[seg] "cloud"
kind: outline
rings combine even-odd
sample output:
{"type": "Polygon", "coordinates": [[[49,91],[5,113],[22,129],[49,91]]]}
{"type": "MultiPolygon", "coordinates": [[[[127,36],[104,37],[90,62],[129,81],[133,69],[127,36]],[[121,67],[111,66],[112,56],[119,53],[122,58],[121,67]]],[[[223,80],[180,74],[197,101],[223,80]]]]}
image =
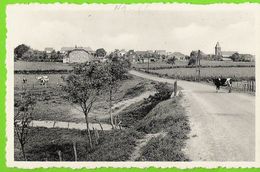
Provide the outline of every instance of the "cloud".
{"type": "Polygon", "coordinates": [[[104,36],[101,41],[108,47],[111,49],[114,49],[116,47],[118,49],[122,49],[126,47],[127,44],[128,48],[129,49],[133,47],[136,47],[136,44],[138,44],[139,36],[137,34],[129,33],[121,33],[114,36],[108,35],[104,35],[104,36]]]}
{"type": "Polygon", "coordinates": [[[201,26],[195,23],[191,23],[190,25],[184,27],[180,27],[176,28],[172,31],[172,34],[175,38],[180,39],[196,39],[196,38],[198,39],[202,37],[210,32],[210,28],[207,26],[201,26]]]}
{"type": "Polygon", "coordinates": [[[254,16],[245,11],[221,13],[217,10],[210,12],[191,11],[187,12],[179,11],[154,11],[139,13],[128,12],[120,13],[108,11],[97,11],[93,12],[85,11],[55,10],[47,9],[37,10],[34,8],[29,8],[32,10],[8,10],[7,19],[8,29],[8,38],[14,47],[22,43],[27,44],[36,49],[42,49],[45,47],[53,47],[57,49],[63,46],[89,46],[94,49],[102,47],[111,50],[117,48],[134,49],[138,50],[157,49],[164,49],[170,51],[179,51],[188,54],[193,50],[200,49],[206,53],[214,53],[214,47],[217,41],[219,41],[223,50],[234,50],[251,53],[255,51],[255,43],[254,16]],[[92,17],[88,17],[90,13],[92,17]]]}
{"type": "Polygon", "coordinates": [[[199,25],[196,23],[191,23],[190,25],[173,29],[171,35],[172,39],[175,40],[177,48],[181,49],[192,50],[196,50],[200,49],[208,53],[213,53],[214,49],[215,43],[219,41],[222,46],[222,50],[233,50],[241,52],[250,52],[255,53],[255,41],[254,43],[255,36],[255,32],[254,25],[249,22],[239,22],[234,24],[222,25],[218,26],[218,27],[206,25],[199,25]]]}

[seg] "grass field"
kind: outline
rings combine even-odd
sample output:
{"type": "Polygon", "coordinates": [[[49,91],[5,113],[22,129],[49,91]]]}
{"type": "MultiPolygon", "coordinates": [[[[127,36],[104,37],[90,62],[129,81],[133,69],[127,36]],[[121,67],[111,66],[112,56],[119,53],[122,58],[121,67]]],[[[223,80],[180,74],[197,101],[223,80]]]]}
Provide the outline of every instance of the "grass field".
{"type": "MultiPolygon", "coordinates": [[[[22,87],[23,86],[29,89],[40,89],[45,87],[39,84],[41,83],[36,79],[36,78],[43,75],[37,74],[15,74],[14,77],[14,83],[15,89],[21,89],[22,87]],[[23,78],[27,79],[27,83],[25,84],[23,84],[23,78]]],[[[62,80],[61,76],[68,76],[65,74],[44,74],[44,76],[48,76],[49,80],[48,84],[45,86],[48,88],[53,88],[58,86],[56,85],[63,83],[63,78],[62,80]]]]}
{"type": "Polygon", "coordinates": [[[73,68],[73,67],[67,64],[58,62],[29,62],[21,61],[18,61],[14,62],[14,69],[15,71],[28,70],[26,71],[35,70],[72,70],[73,68]]]}
{"type": "MultiPolygon", "coordinates": [[[[100,138],[94,144],[94,149],[91,150],[86,139],[86,131],[73,130],[69,129],[49,128],[38,128],[40,127],[30,128],[28,144],[25,147],[26,154],[29,161],[59,161],[58,151],[61,151],[61,156],[63,161],[74,161],[74,157],[73,142],[75,142],[78,159],[78,161],[128,161],[138,144],[138,140],[143,139],[146,134],[150,133],[165,132],[167,136],[151,139],[141,150],[139,160],[155,160],[162,161],[166,160],[173,161],[186,161],[187,159],[182,152],[189,128],[188,122],[184,110],[179,103],[180,97],[172,99],[169,99],[158,104],[140,120],[135,120],[133,127],[122,130],[101,131],[99,133],[100,138]]],[[[19,144],[15,136],[14,144],[15,148],[15,161],[23,160],[21,153],[19,144]]],[[[131,111],[127,114],[131,117],[131,111]]],[[[141,105],[137,104],[135,108],[141,105]]]]}
{"type": "MultiPolygon", "coordinates": [[[[201,66],[210,66],[214,67],[221,66],[225,67],[226,66],[254,66],[255,64],[255,62],[242,62],[224,61],[213,61],[201,60],[201,66]]],[[[170,68],[173,66],[170,64],[165,63],[167,62],[151,62],[153,63],[149,63],[149,68],[152,69],[157,69],[170,68]]],[[[188,65],[188,61],[176,61],[173,67],[184,67],[188,65]]],[[[136,64],[132,64],[132,67],[134,67],[138,69],[144,69],[148,68],[148,64],[146,63],[138,64],[137,62],[136,64]]]]}
{"type": "MultiPolygon", "coordinates": [[[[30,75],[19,74],[15,74],[15,84],[14,82],[15,90],[15,99],[18,100],[19,98],[19,94],[23,89],[22,87],[26,88],[29,91],[37,98],[37,102],[35,107],[34,120],[52,120],[56,121],[77,122],[84,122],[84,114],[80,111],[80,107],[77,105],[65,100],[63,97],[64,93],[58,85],[59,84],[64,84],[60,74],[46,74],[49,78],[49,82],[46,86],[40,85],[36,78],[38,75],[28,74],[30,75]],[[27,79],[27,83],[23,84],[22,78],[24,77],[27,79]]],[[[153,89],[151,82],[142,78],[130,76],[129,79],[121,81],[118,88],[116,92],[113,96],[113,104],[114,104],[125,99],[128,99],[139,95],[145,91],[148,91],[153,89]]],[[[105,92],[97,101],[93,106],[92,110],[90,114],[90,119],[92,123],[95,118],[107,118],[109,113],[108,114],[109,106],[108,100],[108,96],[105,92]]]]}
{"type": "MultiPolygon", "coordinates": [[[[132,130],[119,131],[117,130],[111,131],[99,132],[101,138],[98,140],[98,144],[95,144],[94,150],[90,150],[88,143],[87,145],[86,133],[85,131],[73,130],[54,128],[49,129],[47,128],[31,128],[28,143],[25,147],[26,154],[29,161],[59,161],[58,151],[61,151],[62,157],[62,161],[75,161],[73,146],[73,142],[75,142],[77,151],[78,161],[126,161],[134,148],[135,144],[135,140],[142,137],[143,133],[132,130]]],[[[20,146],[16,137],[15,136],[14,143],[15,160],[20,162],[23,158],[20,150],[20,146]]]]}
{"type": "MultiPolygon", "coordinates": [[[[240,78],[244,78],[255,77],[255,68],[253,67],[223,67],[221,68],[201,68],[201,77],[213,77],[220,76],[225,77],[240,78]]],[[[173,69],[166,69],[154,70],[150,70],[150,72],[160,74],[166,74],[169,76],[177,77],[181,78],[190,77],[195,77],[196,75],[196,69],[194,68],[175,68],[173,69]]]]}

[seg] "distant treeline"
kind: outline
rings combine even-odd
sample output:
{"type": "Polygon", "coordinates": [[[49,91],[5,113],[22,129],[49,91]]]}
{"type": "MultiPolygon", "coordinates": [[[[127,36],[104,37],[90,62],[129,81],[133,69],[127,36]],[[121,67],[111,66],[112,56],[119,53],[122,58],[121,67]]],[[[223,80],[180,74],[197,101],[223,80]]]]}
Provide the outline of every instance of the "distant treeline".
{"type": "Polygon", "coordinates": [[[26,61],[33,62],[31,61],[38,62],[62,62],[63,60],[64,54],[54,50],[51,52],[47,53],[46,51],[42,51],[34,49],[24,44],[22,44],[18,46],[14,49],[14,61],[20,60],[21,61],[26,61]]]}

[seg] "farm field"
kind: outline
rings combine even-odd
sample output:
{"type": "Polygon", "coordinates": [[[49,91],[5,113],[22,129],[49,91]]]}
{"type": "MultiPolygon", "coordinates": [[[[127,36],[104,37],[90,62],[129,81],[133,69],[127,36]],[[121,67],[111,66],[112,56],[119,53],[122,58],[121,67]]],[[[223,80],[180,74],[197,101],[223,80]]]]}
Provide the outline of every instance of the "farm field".
{"type": "MultiPolygon", "coordinates": [[[[43,75],[38,74],[15,74],[14,77],[14,84],[15,90],[18,90],[22,88],[22,86],[26,87],[28,89],[41,89],[45,88],[44,86],[40,85],[40,83],[36,78],[43,75]],[[25,84],[23,84],[23,78],[27,79],[27,83],[25,84]]],[[[63,82],[62,76],[66,77],[68,75],[64,74],[43,74],[46,76],[48,76],[49,80],[49,81],[46,87],[49,88],[57,87],[58,84],[62,84],[63,82]]]]}
{"type": "MultiPolygon", "coordinates": [[[[255,68],[253,67],[231,67],[233,68],[227,67],[223,67],[221,68],[201,68],[201,77],[205,77],[205,78],[209,77],[213,77],[220,76],[225,77],[242,78],[246,78],[255,77],[255,68]]],[[[151,73],[163,74],[167,74],[168,76],[179,77],[179,78],[192,77],[196,76],[196,69],[194,68],[175,68],[171,69],[166,69],[154,70],[150,70],[151,73]]]]}
{"type": "Polygon", "coordinates": [[[14,62],[14,67],[15,71],[28,70],[26,71],[35,70],[72,70],[73,68],[73,67],[67,64],[58,62],[31,62],[21,61],[18,61],[14,62]]]}
{"type": "MultiPolygon", "coordinates": [[[[225,67],[226,66],[255,66],[255,62],[241,62],[223,61],[213,61],[201,60],[201,66],[210,66],[214,67],[221,66],[225,67]]],[[[164,68],[170,68],[173,66],[170,64],[165,63],[167,62],[151,62],[153,63],[149,63],[149,68],[151,69],[155,68],[153,69],[159,68],[157,69],[164,68]]],[[[176,61],[173,67],[184,67],[188,65],[188,61],[176,61]]],[[[141,64],[136,63],[131,65],[133,66],[132,67],[139,69],[147,68],[148,66],[148,64],[146,63],[139,63],[141,64]]]]}
{"type": "MultiPolygon", "coordinates": [[[[84,122],[84,116],[79,107],[63,98],[63,93],[60,86],[63,84],[63,80],[61,76],[66,76],[68,75],[54,74],[46,74],[49,78],[49,82],[46,86],[40,85],[39,81],[37,81],[36,77],[41,75],[28,74],[15,74],[14,84],[15,90],[15,99],[19,99],[19,93],[24,89],[26,89],[32,93],[37,99],[37,103],[35,109],[35,113],[34,120],[50,120],[72,122],[84,122]],[[27,83],[23,85],[23,77],[27,79],[27,83]]],[[[132,98],[137,96],[141,94],[146,91],[150,91],[154,88],[150,81],[137,77],[130,76],[129,79],[121,81],[119,84],[118,90],[114,93],[113,98],[113,104],[123,100],[132,98]]],[[[109,107],[108,98],[105,92],[97,101],[93,106],[93,109],[90,115],[90,118],[92,122],[97,118],[97,119],[101,118],[103,120],[108,117],[109,113],[108,114],[109,107]]]]}

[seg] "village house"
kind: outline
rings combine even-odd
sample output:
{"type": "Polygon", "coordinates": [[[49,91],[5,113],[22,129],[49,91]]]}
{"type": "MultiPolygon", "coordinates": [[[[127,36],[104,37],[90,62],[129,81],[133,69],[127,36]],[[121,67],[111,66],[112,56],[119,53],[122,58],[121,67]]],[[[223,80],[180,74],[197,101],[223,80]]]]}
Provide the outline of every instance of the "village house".
{"type": "Polygon", "coordinates": [[[136,51],[137,56],[138,60],[137,58],[137,63],[144,63],[151,62],[155,62],[159,59],[156,59],[154,52],[151,50],[147,51],[136,51]]]}
{"type": "Polygon", "coordinates": [[[124,57],[126,55],[127,51],[124,49],[120,50],[119,50],[118,54],[120,57],[124,57]]]}
{"type": "Polygon", "coordinates": [[[254,62],[255,60],[255,56],[250,54],[240,54],[240,55],[243,60],[243,61],[250,62],[254,62]]]}
{"type": "Polygon", "coordinates": [[[94,55],[95,51],[94,51],[89,47],[82,47],[77,46],[73,47],[63,47],[60,49],[60,53],[65,54],[69,52],[70,51],[74,50],[75,48],[79,49],[83,49],[87,51],[91,54],[94,55]]]}
{"type": "Polygon", "coordinates": [[[93,52],[89,51],[85,50],[87,49],[75,47],[73,50],[68,51],[63,59],[63,63],[83,63],[88,62],[96,60],[95,59],[93,55],[93,52]]]}
{"type": "Polygon", "coordinates": [[[155,50],[155,54],[157,54],[161,56],[164,56],[162,55],[166,56],[167,54],[166,50],[155,50]]]}
{"type": "Polygon", "coordinates": [[[167,55],[165,60],[175,57],[175,59],[181,61],[181,60],[185,60],[185,55],[179,52],[167,52],[167,55]]]}
{"type": "Polygon", "coordinates": [[[75,48],[73,47],[63,47],[60,49],[60,53],[64,54],[68,52],[69,51],[73,50],[75,48]]]}
{"type": "Polygon", "coordinates": [[[54,48],[48,47],[47,46],[44,50],[47,54],[51,54],[54,50],[54,48]]]}

